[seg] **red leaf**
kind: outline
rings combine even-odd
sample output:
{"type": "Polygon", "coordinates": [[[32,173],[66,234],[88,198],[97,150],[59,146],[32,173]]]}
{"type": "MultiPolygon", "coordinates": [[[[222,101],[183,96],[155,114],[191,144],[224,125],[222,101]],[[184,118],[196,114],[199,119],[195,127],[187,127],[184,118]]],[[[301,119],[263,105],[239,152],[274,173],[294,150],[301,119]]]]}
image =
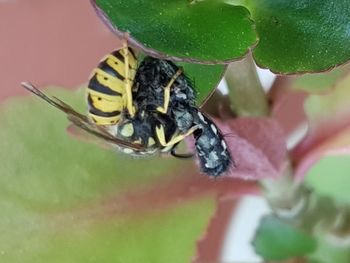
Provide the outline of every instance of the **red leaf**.
{"type": "Polygon", "coordinates": [[[209,224],[207,229],[202,238],[198,241],[197,246],[197,253],[191,262],[196,263],[204,263],[219,262],[222,250],[224,239],[225,239],[228,226],[229,226],[233,211],[236,207],[238,199],[232,199],[228,198],[222,199],[217,200],[217,206],[216,211],[209,224]]]}
{"type": "Polygon", "coordinates": [[[306,122],[306,117],[304,111],[303,105],[304,101],[307,97],[307,93],[297,90],[293,89],[293,81],[295,81],[295,78],[288,76],[278,76],[270,92],[269,96],[273,106],[271,113],[272,117],[278,121],[288,138],[302,123],[306,122]]]}
{"type": "MultiPolygon", "coordinates": [[[[146,213],[178,205],[190,200],[208,195],[223,196],[228,199],[234,199],[240,196],[248,194],[259,194],[259,187],[253,182],[248,182],[237,179],[221,177],[215,181],[205,176],[201,176],[197,173],[195,168],[191,169],[189,165],[185,165],[183,169],[176,171],[176,174],[169,174],[164,178],[143,186],[134,186],[123,191],[97,204],[79,209],[75,207],[73,212],[78,214],[77,218],[93,218],[97,219],[116,216],[122,214],[128,214],[132,215],[146,213]]],[[[69,215],[73,211],[67,211],[69,215]]]]}
{"type": "Polygon", "coordinates": [[[234,162],[234,166],[232,166],[226,176],[236,178],[256,180],[269,177],[275,177],[279,176],[285,162],[286,155],[286,151],[284,135],[280,127],[276,121],[270,118],[246,117],[248,118],[242,118],[234,119],[223,122],[219,120],[215,120],[215,122],[218,126],[223,134],[234,162]]]}

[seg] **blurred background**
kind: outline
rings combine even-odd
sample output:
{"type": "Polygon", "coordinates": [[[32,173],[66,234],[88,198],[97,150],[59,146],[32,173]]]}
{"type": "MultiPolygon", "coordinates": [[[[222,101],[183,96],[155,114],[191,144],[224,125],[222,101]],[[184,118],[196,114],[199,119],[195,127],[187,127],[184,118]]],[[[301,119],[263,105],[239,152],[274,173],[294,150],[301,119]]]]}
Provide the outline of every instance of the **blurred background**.
{"type": "Polygon", "coordinates": [[[0,100],[6,99],[11,96],[28,94],[20,87],[19,82],[31,80],[39,86],[56,85],[75,88],[87,82],[89,75],[96,64],[104,55],[117,48],[120,44],[118,40],[102,23],[95,13],[89,1],[71,1],[67,0],[57,1],[49,1],[33,0],[29,1],[19,0],[0,1],[0,30],[1,34],[0,47],[0,69],[2,73],[2,87],[0,91],[0,100]]]}

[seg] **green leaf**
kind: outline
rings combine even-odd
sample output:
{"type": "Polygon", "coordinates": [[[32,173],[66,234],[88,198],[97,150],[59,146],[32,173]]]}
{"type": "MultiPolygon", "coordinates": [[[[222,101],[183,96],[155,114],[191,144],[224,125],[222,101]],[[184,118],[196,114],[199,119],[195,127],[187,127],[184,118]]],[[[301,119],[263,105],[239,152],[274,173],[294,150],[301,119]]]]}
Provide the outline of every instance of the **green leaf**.
{"type": "Polygon", "coordinates": [[[349,87],[350,81],[350,74],[343,79],[337,83],[333,90],[326,94],[320,95],[313,95],[309,96],[305,102],[305,110],[309,120],[312,127],[319,125],[328,125],[341,121],[347,121],[349,117],[350,111],[349,105],[350,93],[349,87]]]}
{"type": "Polygon", "coordinates": [[[256,252],[260,255],[266,260],[282,260],[305,255],[315,250],[317,245],[315,239],[310,236],[302,231],[291,225],[274,216],[268,216],[263,218],[257,231],[256,236],[253,242],[254,247],[256,252]]]}
{"type": "Polygon", "coordinates": [[[317,239],[318,241],[318,246],[316,251],[309,256],[308,255],[309,260],[313,260],[318,263],[327,263],[331,262],[342,263],[346,263],[350,262],[350,250],[349,245],[341,244],[339,240],[338,241],[332,240],[329,237],[320,235],[317,239]]]}
{"type": "Polygon", "coordinates": [[[292,1],[278,0],[250,0],[248,1],[238,1],[247,4],[252,14],[260,40],[258,45],[254,50],[254,56],[257,62],[260,66],[268,68],[275,72],[282,73],[315,72],[323,71],[350,60],[350,15],[350,1],[346,0],[329,1],[309,0],[296,0],[292,1]]]}
{"type": "MultiPolygon", "coordinates": [[[[12,231],[5,230],[6,235],[2,234],[0,246],[2,253],[1,257],[4,262],[23,263],[43,263],[47,262],[58,263],[72,262],[76,263],[95,262],[119,262],[128,263],[141,262],[168,263],[190,262],[196,248],[196,240],[200,236],[214,209],[212,200],[205,199],[192,201],[171,209],[166,209],[148,214],[129,217],[117,215],[105,219],[106,215],[96,215],[103,218],[79,217],[73,213],[65,217],[60,217],[50,214],[45,214],[38,217],[22,214],[9,218],[17,222],[5,224],[12,231]],[[19,221],[21,215],[26,215],[26,220],[19,221]],[[10,232],[14,235],[10,236],[10,232]]],[[[5,229],[2,223],[1,229],[3,234],[5,229]]]]}
{"type": "Polygon", "coordinates": [[[350,180],[350,156],[328,156],[323,158],[319,161],[310,169],[306,175],[305,179],[307,184],[311,186],[317,193],[321,195],[325,195],[333,198],[339,201],[348,202],[350,201],[350,194],[349,190],[350,180]]]}
{"type": "Polygon", "coordinates": [[[219,1],[188,1],[184,0],[168,1],[163,0],[147,1],[140,1],[132,0],[128,1],[112,0],[92,0],[98,12],[111,28],[120,36],[125,32],[129,32],[134,39],[133,44],[139,46],[142,50],[151,55],[159,57],[167,57],[174,60],[179,59],[190,62],[202,62],[221,63],[236,59],[241,57],[248,52],[249,47],[256,43],[257,37],[248,11],[245,7],[228,5],[219,1]]]}
{"type": "Polygon", "coordinates": [[[175,63],[184,68],[185,74],[193,81],[194,87],[197,92],[197,105],[199,106],[204,103],[206,99],[210,96],[213,91],[218,85],[224,74],[226,67],[222,65],[207,65],[197,64],[182,62],[175,63]]]}
{"type": "MultiPolygon", "coordinates": [[[[31,205],[38,205],[42,208],[47,207],[51,209],[55,207],[61,208],[79,202],[101,197],[111,191],[115,194],[117,190],[132,184],[148,182],[162,175],[169,169],[175,169],[179,163],[173,159],[167,159],[159,162],[159,158],[141,159],[136,162],[132,158],[117,154],[110,150],[105,150],[95,145],[85,143],[69,136],[65,130],[68,125],[66,118],[63,114],[46,103],[36,98],[12,100],[7,105],[2,107],[0,118],[2,125],[0,132],[0,157],[3,161],[2,174],[0,178],[0,192],[5,195],[9,194],[13,198],[23,199],[31,205]],[[148,169],[153,165],[157,165],[158,169],[148,169]],[[143,174],[139,171],[148,171],[143,174]]],[[[59,98],[75,106],[84,102],[83,89],[79,93],[65,92],[56,88],[53,93],[59,98]]]]}
{"type": "MultiPolygon", "coordinates": [[[[0,208],[1,212],[0,229],[0,254],[2,261],[28,263],[37,262],[188,262],[195,252],[195,241],[200,236],[214,209],[214,202],[208,195],[191,201],[184,199],[179,202],[167,203],[164,189],[159,198],[164,201],[164,206],[157,206],[153,199],[144,194],[151,186],[153,198],[157,190],[154,186],[161,185],[173,178],[172,189],[177,187],[177,178],[188,178],[188,171],[193,168],[190,161],[179,160],[174,158],[159,158],[135,159],[71,138],[65,130],[68,122],[62,113],[35,97],[12,99],[0,107],[0,120],[2,126],[0,132],[0,157],[2,161],[0,181],[0,208]]],[[[54,88],[50,93],[79,109],[84,100],[83,91],[73,92],[54,88]]]]}
{"type": "MultiPolygon", "coordinates": [[[[311,167],[321,159],[326,156],[332,156],[350,154],[350,135],[349,122],[350,111],[349,106],[350,92],[349,88],[350,80],[350,74],[334,86],[333,89],[326,93],[318,95],[310,95],[305,101],[304,106],[309,124],[309,130],[307,135],[299,144],[294,153],[298,160],[298,166],[296,170],[296,176],[303,178],[311,167]]],[[[316,171],[323,173],[327,171],[328,175],[324,175],[324,179],[328,177],[329,181],[341,175],[344,167],[336,165],[332,165],[335,175],[327,168],[316,171]],[[338,169],[340,173],[337,173],[338,169]]],[[[328,183],[326,183],[325,187],[328,187],[328,183]]]]}
{"type": "Polygon", "coordinates": [[[292,86],[293,89],[302,90],[311,93],[323,93],[331,90],[338,81],[342,78],[348,73],[350,68],[350,64],[348,65],[341,66],[328,72],[325,72],[313,74],[306,74],[296,78],[296,79],[292,86]]]}

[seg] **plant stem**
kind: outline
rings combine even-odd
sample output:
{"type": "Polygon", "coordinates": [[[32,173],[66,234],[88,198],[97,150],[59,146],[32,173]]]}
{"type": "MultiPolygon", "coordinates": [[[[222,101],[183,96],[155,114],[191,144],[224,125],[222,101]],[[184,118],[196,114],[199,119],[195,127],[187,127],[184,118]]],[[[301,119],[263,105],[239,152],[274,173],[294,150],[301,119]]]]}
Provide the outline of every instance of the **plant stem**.
{"type": "Polygon", "coordinates": [[[230,90],[229,95],[231,103],[231,109],[239,116],[266,116],[269,114],[269,110],[267,98],[265,93],[261,85],[257,74],[255,65],[251,56],[250,55],[240,61],[234,62],[229,65],[225,75],[225,78],[230,90]]]}
{"type": "MultiPolygon", "coordinates": [[[[269,116],[269,107],[268,98],[261,85],[257,74],[255,65],[251,56],[248,56],[241,61],[230,64],[226,73],[225,78],[229,87],[229,95],[231,102],[231,107],[238,116],[269,116]]],[[[265,179],[260,181],[264,194],[270,205],[273,211],[282,216],[297,216],[298,213],[302,211],[303,207],[309,199],[310,193],[309,189],[303,185],[295,182],[293,176],[293,168],[289,159],[288,158],[286,168],[278,179],[265,179]]]]}
{"type": "MultiPolygon", "coordinates": [[[[253,60],[251,56],[248,56],[241,61],[235,62],[230,64],[226,73],[225,78],[229,87],[229,95],[231,102],[231,107],[238,116],[268,116],[269,112],[268,98],[263,89],[260,83],[253,60]]],[[[279,178],[275,179],[264,179],[259,182],[264,190],[263,192],[273,210],[277,212],[286,213],[288,209],[291,210],[296,209],[297,204],[301,203],[301,199],[308,197],[309,191],[302,186],[293,182],[293,169],[290,163],[290,160],[287,160],[287,167],[279,178]]]]}

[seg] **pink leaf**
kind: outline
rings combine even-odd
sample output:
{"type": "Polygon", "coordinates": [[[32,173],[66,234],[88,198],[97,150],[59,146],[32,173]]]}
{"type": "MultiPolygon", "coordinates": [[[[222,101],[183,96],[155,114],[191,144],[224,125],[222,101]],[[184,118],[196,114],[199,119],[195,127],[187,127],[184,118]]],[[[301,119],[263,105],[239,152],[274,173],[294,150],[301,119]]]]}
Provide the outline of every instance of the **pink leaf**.
{"type": "Polygon", "coordinates": [[[278,76],[270,92],[269,99],[272,104],[271,116],[280,124],[287,137],[295,131],[302,123],[306,121],[306,117],[304,112],[303,105],[304,101],[307,96],[305,92],[293,89],[293,85],[296,77],[284,76],[278,76]]]}
{"type": "Polygon", "coordinates": [[[284,135],[279,125],[275,120],[268,118],[247,117],[229,120],[224,122],[216,119],[215,122],[223,133],[234,163],[226,175],[229,177],[245,179],[258,180],[269,177],[278,177],[285,161],[286,155],[286,151],[284,135]]]}
{"type": "Polygon", "coordinates": [[[231,219],[232,215],[232,211],[235,210],[238,199],[222,198],[217,199],[217,206],[216,211],[209,223],[207,230],[197,244],[197,253],[191,262],[196,263],[204,263],[219,262],[222,250],[224,240],[226,236],[227,229],[231,219]]]}
{"type": "MultiPolygon", "coordinates": [[[[103,201],[92,206],[77,208],[76,206],[73,212],[78,214],[77,218],[93,218],[98,219],[124,214],[141,214],[150,212],[156,210],[163,210],[168,207],[176,205],[182,204],[196,198],[200,198],[204,196],[212,195],[217,196],[223,196],[228,199],[234,199],[243,195],[250,194],[255,195],[259,193],[259,189],[255,182],[250,182],[232,178],[222,177],[218,180],[212,180],[206,176],[201,176],[197,173],[195,168],[191,168],[191,166],[185,165],[183,169],[179,169],[174,174],[169,173],[166,177],[159,180],[143,186],[138,185],[128,188],[114,196],[113,195],[103,201]]],[[[67,211],[70,215],[73,211],[67,211]]]]}

